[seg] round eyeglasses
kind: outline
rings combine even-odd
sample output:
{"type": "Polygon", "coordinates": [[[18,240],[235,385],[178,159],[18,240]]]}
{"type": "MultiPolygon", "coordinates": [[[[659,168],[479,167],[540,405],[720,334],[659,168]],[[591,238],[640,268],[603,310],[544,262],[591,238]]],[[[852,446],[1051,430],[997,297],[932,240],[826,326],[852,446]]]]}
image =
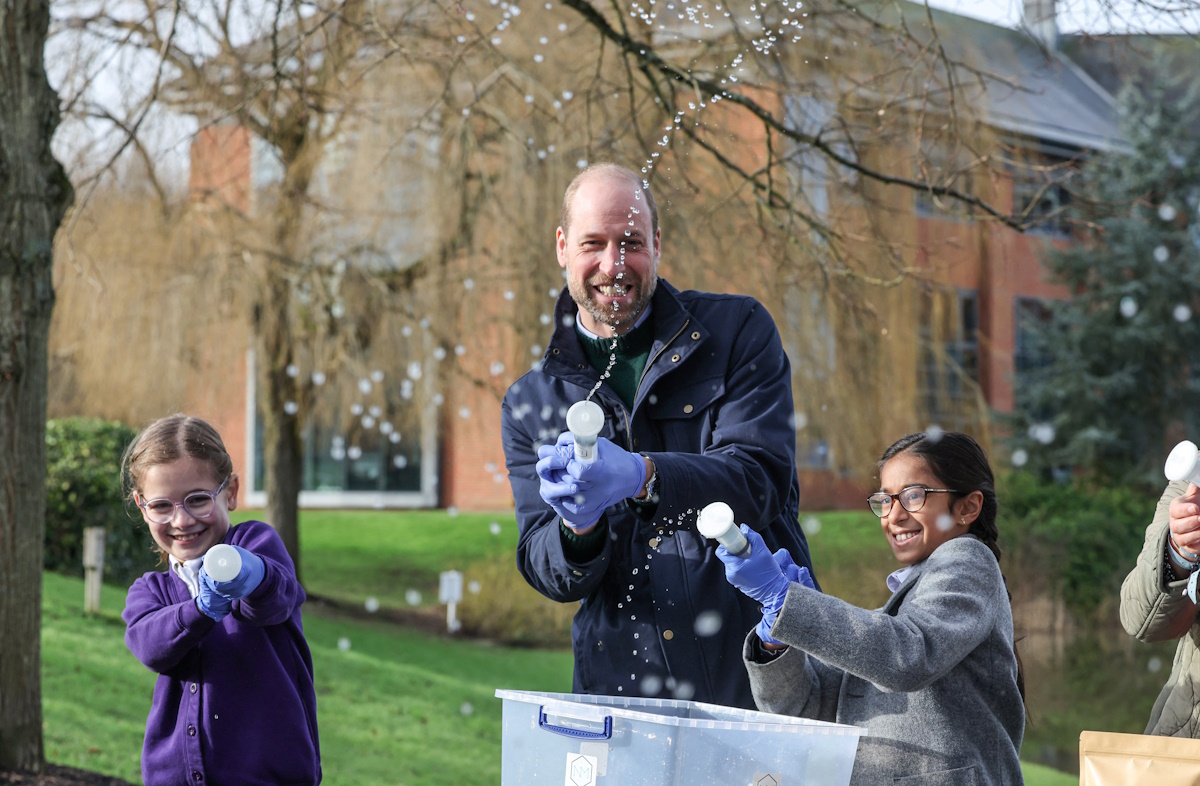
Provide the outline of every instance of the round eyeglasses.
{"type": "Polygon", "coordinates": [[[212,515],[216,507],[216,498],[226,486],[231,476],[228,476],[215,491],[195,491],[187,495],[182,502],[166,498],[159,498],[137,502],[138,507],[142,509],[147,520],[156,524],[167,524],[171,522],[177,509],[182,507],[193,518],[203,520],[212,515]]]}
{"type": "Polygon", "coordinates": [[[906,512],[914,513],[921,510],[929,493],[958,493],[957,490],[931,488],[917,485],[904,488],[896,494],[889,494],[885,492],[877,492],[868,496],[867,501],[873,513],[881,518],[889,513],[893,500],[897,500],[906,512]]]}

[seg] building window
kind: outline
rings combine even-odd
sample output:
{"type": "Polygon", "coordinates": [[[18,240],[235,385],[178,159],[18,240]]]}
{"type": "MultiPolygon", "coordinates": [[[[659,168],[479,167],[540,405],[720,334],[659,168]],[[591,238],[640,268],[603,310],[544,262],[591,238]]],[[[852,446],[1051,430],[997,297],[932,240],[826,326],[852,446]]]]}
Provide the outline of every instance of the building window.
{"type": "Polygon", "coordinates": [[[1014,214],[1020,219],[1032,223],[1028,231],[1064,237],[1071,232],[1066,211],[1071,200],[1068,184],[1079,163],[1073,159],[1041,153],[1029,152],[1024,155],[1022,161],[1012,165],[1014,214]]]}
{"type": "Polygon", "coordinates": [[[918,390],[925,414],[930,423],[947,430],[970,430],[978,419],[980,403],[978,379],[978,328],[979,324],[978,293],[973,290],[935,290],[923,298],[919,331],[921,364],[918,375],[918,390]]]}
{"type": "MultiPolygon", "coordinates": [[[[332,384],[322,386],[323,399],[314,408],[302,435],[301,507],[388,508],[427,507],[437,505],[436,405],[416,403],[428,397],[414,394],[412,383],[407,379],[390,386],[386,376],[374,388],[370,402],[332,384]]],[[[251,506],[265,505],[263,431],[256,399],[254,352],[247,357],[247,433],[248,465],[253,467],[253,485],[247,499],[251,506]]]]}
{"type": "MultiPolygon", "coordinates": [[[[918,159],[914,168],[914,179],[933,188],[949,188],[968,195],[972,194],[974,171],[980,164],[979,158],[964,146],[953,141],[926,138],[922,140],[918,159]]],[[[927,188],[915,191],[915,211],[918,216],[957,220],[969,220],[973,214],[973,208],[957,200],[942,196],[936,196],[927,188]]]]}

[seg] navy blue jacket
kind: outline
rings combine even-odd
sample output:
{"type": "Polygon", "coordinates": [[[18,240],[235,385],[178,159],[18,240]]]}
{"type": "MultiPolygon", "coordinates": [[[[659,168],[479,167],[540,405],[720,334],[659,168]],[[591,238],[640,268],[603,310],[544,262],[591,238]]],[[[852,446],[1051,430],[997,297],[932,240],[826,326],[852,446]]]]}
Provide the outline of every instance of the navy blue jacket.
{"type": "Polygon", "coordinates": [[[660,278],[652,303],[654,342],[630,412],[611,388],[602,385],[594,398],[607,413],[603,435],[628,450],[650,456],[659,474],[658,505],[645,509],[627,500],[605,511],[609,537],[600,555],[583,564],[565,558],[558,519],[541,498],[535,468],[538,445],[553,444],[565,427],[566,408],[587,396],[599,377],[582,350],[574,325],[576,306],[565,289],[557,302],[554,333],[540,368],[529,372],[510,387],[502,404],[502,436],[519,525],[518,568],[529,584],[551,600],[581,603],[573,621],[574,692],[594,694],[673,697],[754,709],[741,651],[744,634],[762,618],[758,605],[727,583],[713,543],[695,532],[697,513],[710,502],[725,501],[738,519],[761,532],[770,549],[787,548],[798,565],[811,566],[806,542],[798,523],[798,489],[790,366],[773,321],[762,305],[750,297],[676,290],[660,278]]]}

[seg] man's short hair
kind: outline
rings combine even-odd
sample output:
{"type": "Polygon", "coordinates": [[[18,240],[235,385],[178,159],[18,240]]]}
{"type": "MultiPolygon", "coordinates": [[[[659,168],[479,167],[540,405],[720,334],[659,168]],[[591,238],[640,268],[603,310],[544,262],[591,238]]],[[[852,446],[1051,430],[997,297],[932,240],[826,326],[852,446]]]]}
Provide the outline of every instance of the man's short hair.
{"type": "Polygon", "coordinates": [[[570,210],[575,195],[583,181],[593,175],[602,175],[606,177],[626,180],[643,194],[650,212],[652,237],[659,229],[657,205],[647,182],[632,170],[622,165],[610,162],[598,162],[590,165],[576,175],[565,190],[560,215],[560,226],[566,234],[569,230],[570,210]]]}

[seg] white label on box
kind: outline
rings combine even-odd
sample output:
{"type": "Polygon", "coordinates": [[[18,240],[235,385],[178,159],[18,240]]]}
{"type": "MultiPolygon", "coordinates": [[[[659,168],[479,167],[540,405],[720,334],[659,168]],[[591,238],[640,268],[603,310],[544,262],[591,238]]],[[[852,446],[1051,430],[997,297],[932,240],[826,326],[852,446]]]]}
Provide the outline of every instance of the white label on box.
{"type": "Polygon", "coordinates": [[[577,753],[567,753],[565,786],[595,786],[598,773],[597,761],[595,757],[577,753]]]}
{"type": "Polygon", "coordinates": [[[782,786],[782,775],[779,773],[756,773],[752,782],[751,786],[782,786]]]}

